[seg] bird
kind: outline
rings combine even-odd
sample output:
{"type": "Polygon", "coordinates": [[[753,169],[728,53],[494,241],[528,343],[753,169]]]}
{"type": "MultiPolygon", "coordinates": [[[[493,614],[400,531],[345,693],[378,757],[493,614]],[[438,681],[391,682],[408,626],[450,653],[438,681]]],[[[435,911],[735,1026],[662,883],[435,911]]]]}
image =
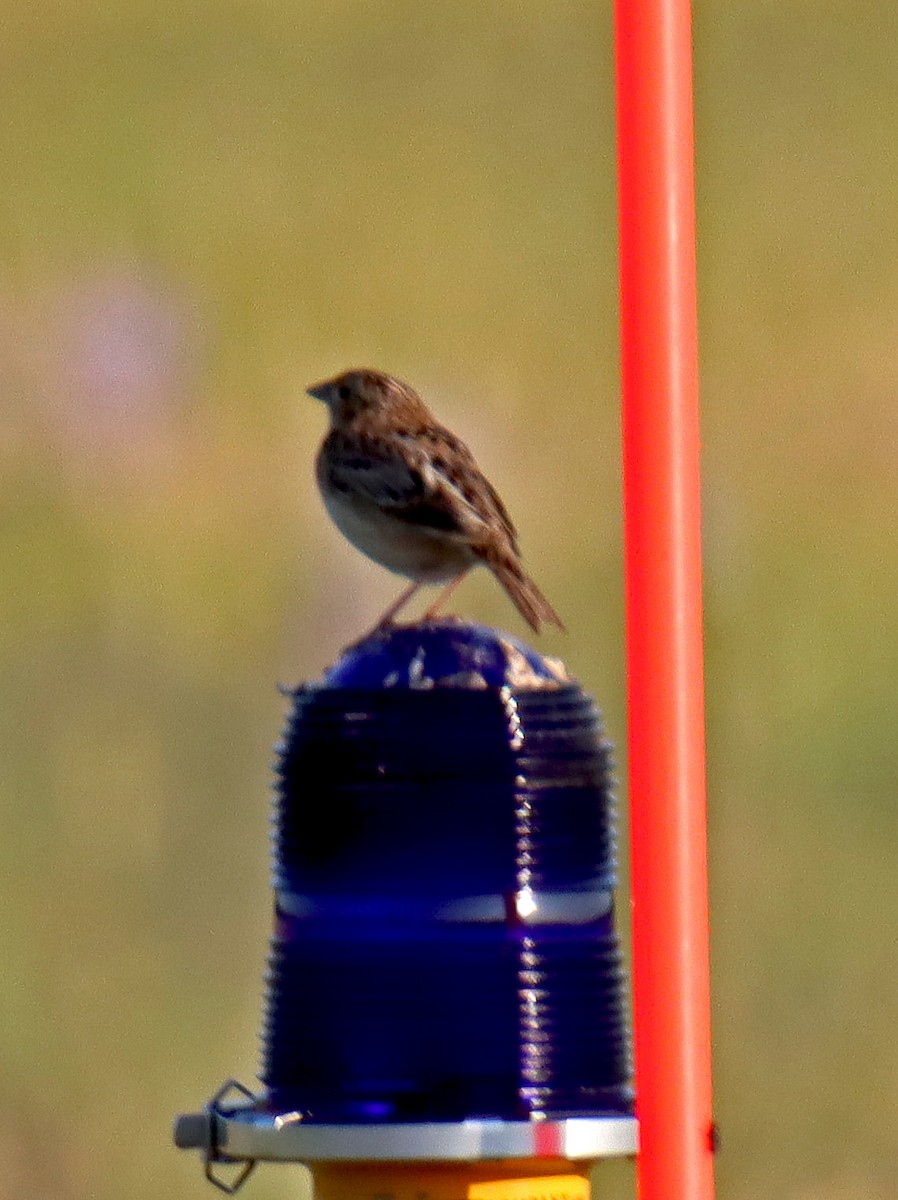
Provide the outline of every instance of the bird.
{"type": "Polygon", "coordinates": [[[494,574],[526,622],[537,633],[544,624],[565,628],[558,614],[523,568],[516,532],[505,506],[464,442],[436,420],[412,386],[376,369],[352,369],[307,388],[308,394],[326,404],[331,422],[316,459],[316,479],[327,513],[351,544],[380,565],[412,582],[381,616],[371,633],[393,626],[397,615],[423,585],[444,584],[443,590],[424,615],[424,621],[434,618],[471,568],[484,565],[494,574]]]}

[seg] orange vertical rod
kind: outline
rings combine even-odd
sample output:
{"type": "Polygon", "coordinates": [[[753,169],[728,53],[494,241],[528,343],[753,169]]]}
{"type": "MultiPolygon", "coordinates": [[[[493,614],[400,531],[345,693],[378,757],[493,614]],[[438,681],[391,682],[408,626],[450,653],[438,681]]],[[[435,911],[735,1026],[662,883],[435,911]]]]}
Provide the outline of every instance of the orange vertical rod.
{"type": "Polygon", "coordinates": [[[714,1190],[713,1174],[705,798],[698,400],[694,214],[691,18],[689,0],[615,0],[618,137],[625,539],[636,1079],[640,1142],[637,1170],[640,1200],[710,1200],[714,1190]]]}

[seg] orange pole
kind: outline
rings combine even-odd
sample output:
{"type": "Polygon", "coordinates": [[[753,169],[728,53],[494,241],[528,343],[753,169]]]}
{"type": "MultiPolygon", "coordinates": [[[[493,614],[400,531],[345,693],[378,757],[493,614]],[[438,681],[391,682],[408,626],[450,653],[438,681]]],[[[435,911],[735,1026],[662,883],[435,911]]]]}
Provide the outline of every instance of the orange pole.
{"type": "Polygon", "coordinates": [[[617,82],[625,536],[636,1080],[640,1143],[637,1170],[640,1200],[711,1200],[714,1191],[711,1083],[701,606],[700,504],[690,7],[688,0],[615,0],[617,82]]]}

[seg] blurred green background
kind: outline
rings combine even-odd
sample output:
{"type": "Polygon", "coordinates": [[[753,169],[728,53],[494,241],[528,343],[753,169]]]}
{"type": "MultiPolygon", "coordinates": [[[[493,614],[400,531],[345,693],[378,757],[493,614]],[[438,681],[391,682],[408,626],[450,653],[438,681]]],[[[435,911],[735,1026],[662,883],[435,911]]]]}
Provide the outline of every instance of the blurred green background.
{"type": "MultiPolygon", "coordinates": [[[[267,828],[269,761],[284,709],[274,684],[314,677],[396,592],[396,582],[345,546],[324,518],[310,473],[325,414],[302,394],[305,384],[349,365],[377,365],[412,381],[474,448],[519,522],[528,563],[572,630],[543,639],[599,697],[622,753],[624,733],[611,13],[609,4],[393,0],[156,0],[6,0],[0,23],[0,449],[3,497],[0,644],[3,898],[0,1042],[0,1197],[66,1200],[210,1195],[195,1157],[170,1148],[170,1116],[200,1105],[227,1074],[253,1082],[268,917],[267,828]]],[[[882,2],[707,0],[695,14],[707,590],[707,665],[717,1114],[723,1131],[718,1190],[728,1200],[875,1200],[898,1197],[898,1119],[895,634],[898,419],[898,6],[882,2]]],[[[525,633],[496,583],[484,573],[459,593],[463,612],[525,633]]],[[[298,1169],[261,1169],[245,1194],[264,1200],[300,1194],[298,1169]]],[[[610,1195],[631,1195],[632,1169],[618,1164],[598,1172],[610,1195]]]]}

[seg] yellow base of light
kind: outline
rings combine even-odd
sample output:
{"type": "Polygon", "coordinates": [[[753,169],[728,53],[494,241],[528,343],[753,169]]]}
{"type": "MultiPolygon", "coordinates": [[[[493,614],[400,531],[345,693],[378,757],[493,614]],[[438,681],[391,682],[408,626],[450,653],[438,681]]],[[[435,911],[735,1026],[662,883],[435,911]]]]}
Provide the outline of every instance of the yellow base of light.
{"type": "Polygon", "coordinates": [[[561,1160],[525,1161],[516,1162],[461,1164],[317,1164],[313,1170],[315,1200],[590,1200],[590,1186],[586,1167],[561,1160]]]}

